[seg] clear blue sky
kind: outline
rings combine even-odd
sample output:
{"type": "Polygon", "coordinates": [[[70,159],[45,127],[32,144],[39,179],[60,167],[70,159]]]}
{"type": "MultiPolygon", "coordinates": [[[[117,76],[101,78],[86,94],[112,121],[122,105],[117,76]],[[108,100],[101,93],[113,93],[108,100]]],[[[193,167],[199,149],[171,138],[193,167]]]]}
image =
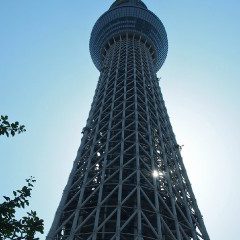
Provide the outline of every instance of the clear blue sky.
{"type": "MultiPolygon", "coordinates": [[[[11,120],[17,120],[26,125],[27,132],[14,138],[0,138],[0,193],[6,195],[24,184],[24,179],[32,175],[36,177],[37,181],[30,204],[45,221],[45,235],[48,231],[72,166],[81,138],[81,131],[85,124],[99,74],[91,61],[88,49],[89,36],[95,21],[110,5],[113,1],[53,0],[0,0],[0,114],[8,114],[11,120]]],[[[185,145],[182,154],[200,208],[211,239],[222,240],[239,240],[240,232],[238,215],[240,214],[240,173],[240,100],[239,96],[240,84],[239,80],[240,72],[240,0],[203,0],[199,1],[185,0],[144,0],[147,5],[163,22],[167,30],[169,41],[169,53],[163,68],[157,73],[162,79],[160,84],[175,133],[179,143],[185,145]]]]}

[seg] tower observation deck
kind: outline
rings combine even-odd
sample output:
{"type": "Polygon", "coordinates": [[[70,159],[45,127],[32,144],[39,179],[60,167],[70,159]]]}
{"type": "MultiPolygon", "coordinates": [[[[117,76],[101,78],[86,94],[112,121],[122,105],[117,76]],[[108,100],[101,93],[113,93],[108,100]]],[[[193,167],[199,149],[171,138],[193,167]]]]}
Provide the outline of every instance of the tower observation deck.
{"type": "Polygon", "coordinates": [[[86,126],[83,130],[83,137],[67,184],[64,191],[51,228],[47,236],[48,240],[150,240],[210,240],[191,187],[180,153],[180,148],[176,141],[169,119],[156,74],[166,59],[168,47],[167,35],[164,26],[157,16],[147,9],[146,5],[141,0],[117,0],[111,5],[110,9],[100,17],[93,28],[90,41],[90,51],[93,62],[100,72],[100,76],[86,126]]]}

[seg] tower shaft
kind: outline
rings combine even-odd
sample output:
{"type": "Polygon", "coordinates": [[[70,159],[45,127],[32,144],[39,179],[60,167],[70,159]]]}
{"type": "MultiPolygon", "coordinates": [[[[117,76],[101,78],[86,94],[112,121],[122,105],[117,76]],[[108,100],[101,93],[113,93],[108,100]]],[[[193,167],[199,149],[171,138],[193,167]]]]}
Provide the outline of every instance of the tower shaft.
{"type": "Polygon", "coordinates": [[[90,240],[191,240],[209,239],[180,155],[180,148],[175,139],[162,96],[156,74],[156,63],[158,56],[150,39],[137,31],[121,31],[113,36],[109,37],[101,51],[100,76],[87,123],[83,131],[83,138],[70,176],[52,226],[47,239],[90,240]]]}

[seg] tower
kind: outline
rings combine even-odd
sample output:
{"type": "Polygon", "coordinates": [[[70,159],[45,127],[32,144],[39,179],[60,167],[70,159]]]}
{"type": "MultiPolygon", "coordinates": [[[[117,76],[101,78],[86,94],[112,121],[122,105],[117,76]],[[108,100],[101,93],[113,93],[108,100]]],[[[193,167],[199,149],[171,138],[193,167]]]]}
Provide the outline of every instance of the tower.
{"type": "Polygon", "coordinates": [[[194,196],[180,153],[180,148],[176,141],[162,96],[156,73],[161,67],[167,55],[168,44],[166,32],[162,23],[140,0],[116,0],[111,6],[109,10],[100,17],[93,28],[90,41],[90,51],[94,64],[100,72],[100,76],[91,108],[78,153],[47,239],[56,240],[64,239],[73,240],[149,240],[153,239],[164,240],[209,240],[208,235],[194,196]]]}

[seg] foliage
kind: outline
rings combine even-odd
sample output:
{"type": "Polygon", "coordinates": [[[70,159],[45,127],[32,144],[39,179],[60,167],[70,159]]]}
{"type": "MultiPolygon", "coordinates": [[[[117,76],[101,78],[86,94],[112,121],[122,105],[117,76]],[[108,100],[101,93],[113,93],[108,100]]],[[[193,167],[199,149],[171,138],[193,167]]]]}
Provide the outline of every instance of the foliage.
{"type": "Polygon", "coordinates": [[[36,233],[43,233],[44,228],[43,225],[43,220],[38,217],[36,212],[34,211],[27,212],[27,216],[22,217],[21,219],[17,220],[15,216],[16,212],[16,209],[23,209],[27,206],[29,206],[29,202],[28,198],[31,197],[31,193],[33,184],[36,180],[32,177],[26,180],[27,184],[20,190],[13,191],[14,196],[12,199],[9,197],[3,196],[5,200],[4,202],[0,204],[0,240],[4,239],[21,240],[25,239],[26,240],[35,240],[40,239],[34,237],[36,233]]]}
{"type": "Polygon", "coordinates": [[[14,122],[15,123],[10,123],[8,120],[8,116],[5,116],[1,115],[0,120],[0,135],[6,135],[8,138],[10,134],[11,135],[14,136],[17,132],[18,134],[26,131],[25,127],[24,125],[20,125],[18,121],[14,122]]]}

